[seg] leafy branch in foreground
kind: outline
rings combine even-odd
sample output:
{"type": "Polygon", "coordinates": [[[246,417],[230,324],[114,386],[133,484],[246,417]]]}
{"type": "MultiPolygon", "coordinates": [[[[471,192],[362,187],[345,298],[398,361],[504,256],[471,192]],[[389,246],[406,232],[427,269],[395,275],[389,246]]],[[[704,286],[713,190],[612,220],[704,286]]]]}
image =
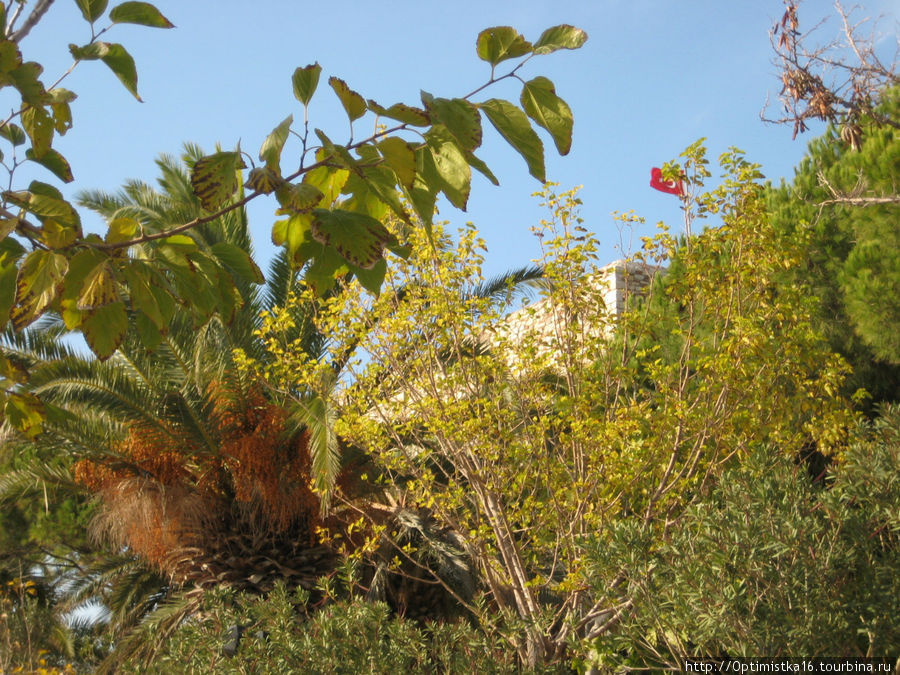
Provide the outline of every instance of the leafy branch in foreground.
{"type": "MultiPolygon", "coordinates": [[[[386,251],[403,258],[407,254],[406,235],[421,223],[429,231],[439,196],[465,211],[471,187],[472,168],[499,184],[489,167],[473,153],[482,145],[482,115],[523,158],[532,176],[545,180],[544,148],[532,124],[545,128],[563,155],[571,148],[572,112],[546,77],[523,80],[519,70],[535,56],[580,47],[588,37],[582,30],[563,24],[547,30],[532,44],[511,27],[488,28],[477,37],[477,55],[492,66],[489,80],[462,98],[440,98],[423,91],[418,105],[396,103],[386,107],[357,93],[337,76],[327,82],[345,109],[350,123],[350,139],[340,145],[309,123],[308,107],[317,90],[322,70],[318,63],[295,69],[292,79],[293,93],[303,108],[302,127],[289,115],[266,137],[256,160],[238,147],[197,158],[191,169],[191,192],[200,212],[173,222],[151,222],[136,212],[112,214],[105,237],[83,233],[79,213],[54,185],[33,180],[27,189],[10,189],[2,193],[0,237],[0,329],[10,322],[18,332],[49,311],[62,316],[68,329],[82,332],[96,357],[106,359],[119,347],[130,325],[136,325],[148,345],[158,343],[177,307],[185,311],[200,326],[216,313],[228,320],[241,300],[234,284],[263,282],[257,266],[235,247],[211,253],[195,242],[195,230],[263,195],[274,195],[280,219],[273,225],[272,240],[287,250],[292,266],[305,269],[305,280],[321,294],[339,277],[351,275],[370,291],[378,293],[387,269],[386,251]],[[474,100],[487,87],[506,78],[522,82],[520,104],[495,98],[474,100]],[[301,143],[294,170],[282,170],[283,152],[291,136],[301,143]],[[354,140],[354,124],[369,115],[375,130],[362,140],[354,140]],[[405,224],[399,233],[391,233],[382,223],[390,214],[405,224]],[[504,75],[496,75],[496,66],[519,59],[504,75]]],[[[39,64],[25,63],[9,33],[0,44],[0,73],[22,93],[23,108],[0,125],[0,135],[14,146],[10,175],[18,164],[14,148],[30,140],[28,155],[65,181],[73,180],[70,165],[52,146],[55,133],[62,134],[73,125],[68,105],[75,93],[42,86],[39,64]],[[11,121],[20,114],[24,130],[11,121]]],[[[95,28],[107,7],[105,0],[79,0],[79,7],[92,29],[89,43],[69,48],[76,60],[102,60],[137,98],[137,75],[133,61],[123,46],[98,39],[118,22],[170,28],[172,24],[147,2],[125,2],[109,10],[110,27],[95,28]]],[[[28,372],[0,359],[0,386],[7,417],[25,434],[38,434],[44,412],[39,400],[18,391],[28,372]]]]}

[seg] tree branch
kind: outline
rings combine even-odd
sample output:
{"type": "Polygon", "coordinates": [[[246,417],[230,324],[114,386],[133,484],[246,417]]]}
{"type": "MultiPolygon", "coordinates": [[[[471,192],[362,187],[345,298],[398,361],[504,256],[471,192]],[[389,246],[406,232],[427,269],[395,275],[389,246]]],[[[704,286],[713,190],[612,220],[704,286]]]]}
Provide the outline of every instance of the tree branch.
{"type": "Polygon", "coordinates": [[[29,34],[29,33],[37,24],[52,5],[55,0],[38,0],[33,10],[21,27],[10,35],[9,39],[13,42],[17,43],[29,34]]]}

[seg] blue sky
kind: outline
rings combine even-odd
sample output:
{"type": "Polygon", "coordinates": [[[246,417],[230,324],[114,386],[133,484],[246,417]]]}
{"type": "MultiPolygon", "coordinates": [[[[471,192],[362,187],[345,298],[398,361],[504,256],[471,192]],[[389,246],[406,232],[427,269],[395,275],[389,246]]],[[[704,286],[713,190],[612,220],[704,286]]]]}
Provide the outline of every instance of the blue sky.
{"type": "MultiPolygon", "coordinates": [[[[767,31],[784,10],[781,0],[653,2],[639,0],[471,1],[442,2],[391,0],[375,3],[335,0],[331,2],[160,0],[154,4],[178,27],[169,31],[118,25],[104,39],[125,44],[137,62],[142,103],[138,103],[101,63],[84,63],[63,84],[80,95],[73,105],[74,127],[56,146],[74,166],[75,182],[63,190],[69,195],[83,188],[117,189],[126,178],[156,179],[155,157],[162,152],[177,154],[186,140],[211,150],[217,141],[229,149],[237,143],[255,155],[269,131],[290,113],[301,120],[303,111],[292,95],[290,77],[294,68],[318,61],[324,67],[320,88],[310,108],[311,125],[324,129],[334,140],[347,139],[347,121],[326,81],[331,74],[343,78],[355,90],[384,104],[418,102],[420,88],[445,98],[463,95],[488,79],[490,67],[476,57],[474,46],[478,31],[489,26],[512,25],[533,41],[545,27],[567,22],[585,30],[590,38],[582,49],[534,59],[524,68],[524,77],[548,76],[574,111],[575,123],[573,150],[560,158],[545,134],[548,177],[565,188],[583,184],[583,217],[602,242],[604,258],[619,258],[619,234],[609,212],[634,210],[648,221],[633,237],[650,234],[659,219],[677,227],[681,219],[676,198],[648,188],[649,172],[699,138],[707,136],[710,157],[737,145],[773,180],[791,176],[811,136],[792,141],[790,128],[762,124],[759,114],[769,96],[776,99],[778,88],[767,31]]],[[[539,254],[529,230],[544,214],[530,194],[539,188],[520,158],[486,123],[484,147],[478,152],[502,182],[496,188],[476,174],[467,213],[443,206],[441,216],[457,225],[474,221],[488,242],[488,273],[523,265],[539,254]]],[[[26,58],[44,63],[48,82],[71,65],[67,44],[87,42],[91,34],[72,0],[59,0],[22,46],[26,58]]],[[[270,258],[274,203],[260,199],[249,208],[259,258],[270,258]]],[[[895,2],[870,3],[858,16],[888,14],[879,24],[883,33],[896,35],[898,11],[895,2]]],[[[801,5],[800,18],[804,29],[833,12],[833,4],[824,0],[809,0],[801,5]]],[[[519,88],[507,80],[483,96],[518,99],[519,88]]],[[[357,138],[372,127],[359,122],[357,138]]],[[[838,27],[833,16],[822,32],[838,27]]]]}

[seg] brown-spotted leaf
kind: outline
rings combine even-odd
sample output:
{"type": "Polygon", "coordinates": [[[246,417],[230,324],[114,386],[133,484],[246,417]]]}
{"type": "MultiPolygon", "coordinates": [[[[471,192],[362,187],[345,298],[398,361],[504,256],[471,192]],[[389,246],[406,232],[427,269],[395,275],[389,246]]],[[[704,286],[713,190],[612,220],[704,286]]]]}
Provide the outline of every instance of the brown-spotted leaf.
{"type": "Polygon", "coordinates": [[[216,211],[227,203],[237,191],[240,185],[239,171],[246,167],[239,152],[235,151],[222,151],[202,158],[195,163],[191,173],[191,184],[194,192],[204,209],[208,211],[216,211]]]}

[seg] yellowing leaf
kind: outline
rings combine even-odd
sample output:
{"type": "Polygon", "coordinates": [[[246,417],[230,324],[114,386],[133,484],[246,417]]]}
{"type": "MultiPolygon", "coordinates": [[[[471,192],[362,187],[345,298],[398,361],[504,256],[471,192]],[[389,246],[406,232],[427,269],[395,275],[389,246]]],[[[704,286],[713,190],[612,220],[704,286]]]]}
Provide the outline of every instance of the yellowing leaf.
{"type": "Polygon", "coordinates": [[[94,308],[82,318],[80,327],[86,341],[93,352],[101,361],[109,358],[118,348],[125,336],[128,325],[128,320],[125,305],[122,301],[94,308]]]}
{"type": "Polygon", "coordinates": [[[479,33],[476,43],[477,54],[481,59],[490,63],[494,66],[505,60],[522,56],[531,52],[532,48],[531,44],[513,28],[508,26],[501,26],[485,29],[479,33]]]}
{"type": "Polygon", "coordinates": [[[367,110],[365,99],[359,94],[349,88],[345,81],[339,78],[333,76],[329,78],[329,84],[335,92],[340,100],[351,122],[363,116],[367,110]]]}
{"type": "Polygon", "coordinates": [[[268,167],[280,175],[280,160],[282,151],[289,134],[291,125],[293,121],[293,115],[289,115],[267,136],[260,150],[259,156],[260,160],[265,161],[268,167]]]}
{"type": "Polygon", "coordinates": [[[240,184],[238,171],[246,167],[239,152],[233,151],[225,151],[206,156],[196,162],[191,173],[191,183],[194,193],[207,211],[215,211],[225,205],[237,191],[240,184]]]}
{"type": "Polygon", "coordinates": [[[415,176],[416,161],[414,149],[405,141],[398,137],[388,137],[381,141],[377,145],[378,150],[384,159],[387,166],[396,174],[397,178],[404,187],[411,189],[415,176]]]}
{"type": "Polygon", "coordinates": [[[355,266],[370,269],[382,258],[384,247],[395,239],[381,222],[365,214],[341,210],[314,209],[311,227],[311,234],[314,239],[337,251],[345,260],[355,266]]]}
{"type": "Polygon", "coordinates": [[[56,297],[68,267],[68,262],[64,255],[44,250],[37,250],[30,253],[23,262],[18,272],[16,288],[16,306],[13,310],[13,322],[17,330],[20,330],[36,319],[56,297]]]}
{"type": "Polygon", "coordinates": [[[570,25],[562,24],[545,30],[534,45],[534,52],[537,54],[546,54],[561,49],[576,49],[581,47],[587,39],[587,34],[582,30],[570,25]]]}

